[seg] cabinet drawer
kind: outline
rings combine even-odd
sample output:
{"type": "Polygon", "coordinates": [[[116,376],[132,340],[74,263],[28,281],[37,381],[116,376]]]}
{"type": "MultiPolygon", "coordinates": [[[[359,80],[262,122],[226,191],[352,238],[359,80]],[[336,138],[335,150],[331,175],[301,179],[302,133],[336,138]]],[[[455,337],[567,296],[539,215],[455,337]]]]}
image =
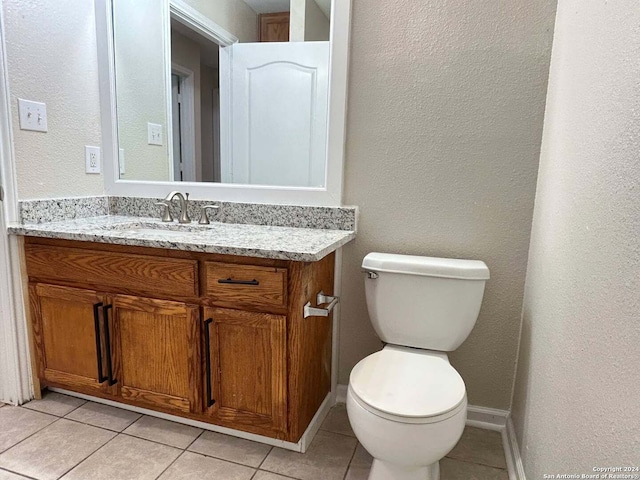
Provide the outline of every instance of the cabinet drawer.
{"type": "Polygon", "coordinates": [[[198,296],[197,271],[197,261],[193,260],[155,257],[143,255],[108,252],[99,252],[82,249],[37,245],[27,245],[25,249],[28,276],[42,280],[70,282],[76,284],[89,285],[93,288],[117,289],[121,291],[146,292],[156,295],[163,294],[171,296],[198,296]]]}
{"type": "Polygon", "coordinates": [[[268,307],[285,307],[287,299],[287,270],[282,268],[229,264],[217,262],[205,262],[206,277],[206,285],[204,295],[211,297],[218,303],[231,306],[240,305],[246,305],[268,307]]]}

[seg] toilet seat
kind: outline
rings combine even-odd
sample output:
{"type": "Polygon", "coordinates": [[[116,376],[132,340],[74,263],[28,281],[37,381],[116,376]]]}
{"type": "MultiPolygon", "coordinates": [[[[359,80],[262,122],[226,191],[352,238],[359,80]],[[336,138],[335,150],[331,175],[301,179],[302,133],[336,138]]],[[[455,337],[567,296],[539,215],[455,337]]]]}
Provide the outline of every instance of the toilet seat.
{"type": "Polygon", "coordinates": [[[464,382],[458,372],[450,365],[445,353],[391,345],[387,345],[384,349],[365,358],[356,365],[351,373],[349,387],[354,399],[364,408],[378,416],[402,423],[432,423],[445,420],[466,408],[466,390],[464,382]]]}

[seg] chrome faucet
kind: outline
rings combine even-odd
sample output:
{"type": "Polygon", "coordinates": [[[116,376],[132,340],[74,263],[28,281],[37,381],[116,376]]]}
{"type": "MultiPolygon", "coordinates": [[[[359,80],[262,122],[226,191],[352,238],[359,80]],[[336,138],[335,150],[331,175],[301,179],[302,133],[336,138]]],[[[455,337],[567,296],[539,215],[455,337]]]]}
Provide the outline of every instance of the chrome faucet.
{"type": "Polygon", "coordinates": [[[177,191],[173,191],[167,195],[164,200],[167,202],[171,202],[175,197],[178,197],[180,204],[180,215],[177,221],[182,224],[186,224],[191,222],[188,213],[188,204],[189,194],[186,192],[186,196],[181,193],[177,191]]]}

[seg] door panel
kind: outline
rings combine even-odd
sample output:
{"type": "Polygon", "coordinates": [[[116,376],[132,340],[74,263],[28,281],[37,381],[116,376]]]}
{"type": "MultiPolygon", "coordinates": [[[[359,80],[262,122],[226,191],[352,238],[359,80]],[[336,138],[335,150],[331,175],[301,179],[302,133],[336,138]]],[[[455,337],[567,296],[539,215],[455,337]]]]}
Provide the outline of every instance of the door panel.
{"type": "Polygon", "coordinates": [[[249,431],[286,433],[286,316],[249,312],[227,309],[205,309],[204,315],[207,339],[210,343],[210,377],[212,398],[215,402],[208,412],[224,425],[241,425],[249,431]]]}
{"type": "Polygon", "coordinates": [[[113,300],[113,308],[115,331],[118,338],[118,365],[117,372],[120,388],[120,394],[124,397],[149,406],[184,412],[196,412],[199,405],[199,346],[200,342],[198,317],[198,307],[176,302],[129,296],[116,296],[113,300]]]}
{"type": "Polygon", "coordinates": [[[105,375],[107,368],[106,345],[104,323],[101,313],[105,297],[93,291],[41,284],[30,285],[30,298],[33,318],[35,343],[39,354],[39,376],[45,383],[91,390],[109,391],[109,386],[105,375]]]}
{"type": "Polygon", "coordinates": [[[239,43],[220,49],[221,150],[222,154],[221,173],[223,183],[323,187],[325,179],[328,98],[329,42],[274,42],[270,43],[239,43]]]}

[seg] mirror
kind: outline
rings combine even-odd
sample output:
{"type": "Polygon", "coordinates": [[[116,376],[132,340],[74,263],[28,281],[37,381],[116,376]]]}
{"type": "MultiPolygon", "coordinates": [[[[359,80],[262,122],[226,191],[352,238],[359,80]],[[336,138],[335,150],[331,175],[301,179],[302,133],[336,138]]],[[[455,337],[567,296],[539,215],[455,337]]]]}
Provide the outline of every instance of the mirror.
{"type": "Polygon", "coordinates": [[[165,182],[173,181],[292,187],[326,188],[327,177],[330,59],[331,0],[111,0],[118,149],[118,179],[130,181],[165,182]]]}

